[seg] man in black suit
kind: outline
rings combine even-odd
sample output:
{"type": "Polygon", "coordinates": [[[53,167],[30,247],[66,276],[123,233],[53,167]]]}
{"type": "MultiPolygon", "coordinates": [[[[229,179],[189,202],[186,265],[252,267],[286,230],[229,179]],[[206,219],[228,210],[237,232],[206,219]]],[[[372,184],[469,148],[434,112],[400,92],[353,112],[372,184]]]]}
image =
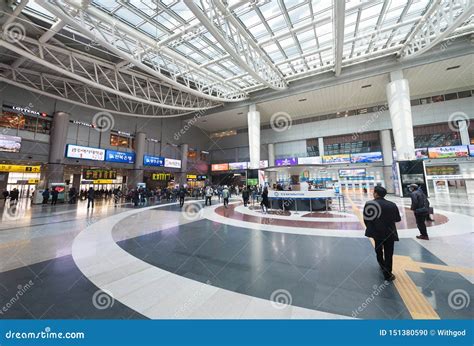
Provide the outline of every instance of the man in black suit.
{"type": "Polygon", "coordinates": [[[386,189],[381,186],[375,186],[373,195],[375,199],[367,202],[364,207],[364,222],[366,226],[365,236],[373,238],[375,242],[375,250],[378,262],[383,272],[385,280],[392,281],[396,278],[392,273],[392,269],[394,246],[394,242],[399,240],[395,223],[401,221],[399,210],[395,203],[383,199],[387,193],[386,189]]]}

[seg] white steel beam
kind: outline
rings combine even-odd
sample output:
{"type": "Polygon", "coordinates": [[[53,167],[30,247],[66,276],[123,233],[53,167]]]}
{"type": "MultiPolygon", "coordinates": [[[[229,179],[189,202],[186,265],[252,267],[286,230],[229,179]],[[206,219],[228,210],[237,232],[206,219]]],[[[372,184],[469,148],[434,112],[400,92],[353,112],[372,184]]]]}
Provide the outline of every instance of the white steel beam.
{"type": "Polygon", "coordinates": [[[278,90],[286,89],[287,85],[283,78],[268,57],[246,32],[246,29],[241,26],[230,11],[225,6],[220,0],[205,0],[200,2],[205,8],[201,9],[192,1],[185,2],[187,6],[199,20],[203,25],[240,67],[246,71],[255,79],[268,87],[278,90]]]}
{"type": "Polygon", "coordinates": [[[125,99],[119,96],[105,92],[105,91],[92,88],[73,79],[69,79],[62,76],[57,76],[21,68],[15,69],[8,65],[0,63],[0,81],[23,89],[69,103],[100,111],[104,111],[117,114],[128,116],[148,118],[161,118],[178,117],[195,112],[178,112],[174,110],[160,108],[152,105],[125,99]]]}
{"type": "Polygon", "coordinates": [[[334,32],[333,36],[335,40],[334,49],[334,67],[335,75],[338,76],[340,75],[342,67],[342,59],[344,43],[344,36],[345,14],[345,1],[333,0],[333,7],[334,11],[333,14],[334,32]]]}
{"type": "Polygon", "coordinates": [[[167,47],[163,46],[153,39],[95,7],[86,3],[75,0],[52,0],[40,2],[41,6],[58,17],[90,39],[144,71],[185,92],[217,102],[236,102],[244,99],[248,96],[236,87],[227,83],[217,75],[207,70],[199,70],[198,65],[167,47]],[[192,73],[188,72],[192,68],[196,69],[192,73]],[[175,74],[181,73],[179,79],[175,74]],[[79,15],[73,15],[77,10],[79,15]]]}
{"type": "Polygon", "coordinates": [[[117,70],[114,64],[100,60],[82,53],[44,43],[26,37],[15,44],[0,39],[1,46],[62,75],[72,78],[92,87],[124,98],[158,107],[166,108],[181,111],[194,111],[211,108],[217,105],[206,99],[194,97],[188,94],[183,95],[180,90],[173,89],[162,83],[135,72],[117,70]]]}
{"type": "Polygon", "coordinates": [[[400,59],[405,59],[422,54],[436,45],[447,37],[472,15],[474,10],[474,5],[472,0],[435,0],[418,24],[411,33],[397,55],[400,59]]]}

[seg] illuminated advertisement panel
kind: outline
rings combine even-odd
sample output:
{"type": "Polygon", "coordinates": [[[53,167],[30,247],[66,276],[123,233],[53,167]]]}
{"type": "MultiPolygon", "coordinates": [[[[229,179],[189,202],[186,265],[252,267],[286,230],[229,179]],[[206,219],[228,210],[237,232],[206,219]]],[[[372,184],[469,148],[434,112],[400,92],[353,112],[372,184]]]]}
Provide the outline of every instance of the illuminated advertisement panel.
{"type": "Polygon", "coordinates": [[[229,170],[229,165],[226,163],[222,164],[212,164],[211,167],[211,171],[225,171],[229,170]]]}
{"type": "Polygon", "coordinates": [[[88,147],[80,146],[76,145],[68,144],[66,148],[66,157],[69,158],[82,159],[98,161],[105,161],[105,150],[103,149],[88,147]]]}
{"type": "Polygon", "coordinates": [[[463,157],[467,157],[469,156],[469,152],[468,151],[467,146],[448,146],[446,147],[438,147],[428,148],[428,155],[430,159],[455,158],[463,157]]]}

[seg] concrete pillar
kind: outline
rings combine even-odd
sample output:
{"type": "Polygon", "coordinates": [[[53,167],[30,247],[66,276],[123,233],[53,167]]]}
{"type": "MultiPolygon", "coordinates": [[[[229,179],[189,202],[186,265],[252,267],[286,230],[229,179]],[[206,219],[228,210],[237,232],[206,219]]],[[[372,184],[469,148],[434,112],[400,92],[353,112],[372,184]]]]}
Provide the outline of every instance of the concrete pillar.
{"type": "Polygon", "coordinates": [[[41,180],[42,187],[47,187],[52,183],[64,183],[64,162],[66,142],[69,123],[70,115],[69,113],[59,111],[54,113],[50,137],[48,164],[44,166],[44,174],[41,180]]]}
{"type": "Polygon", "coordinates": [[[324,140],[321,136],[319,139],[318,137],[318,144],[319,156],[323,156],[325,155],[324,150],[324,140]]]}
{"type": "Polygon", "coordinates": [[[73,187],[77,190],[75,191],[80,191],[80,184],[82,179],[82,175],[80,173],[78,174],[73,174],[72,188],[73,187]]]}
{"type": "Polygon", "coordinates": [[[249,149],[250,162],[249,169],[258,169],[260,161],[260,112],[257,111],[255,103],[249,107],[248,118],[249,149]]]}
{"type": "Polygon", "coordinates": [[[458,122],[458,127],[460,134],[461,144],[464,145],[470,145],[469,131],[468,130],[469,124],[467,120],[461,120],[459,121],[458,122]]]}
{"type": "Polygon", "coordinates": [[[384,184],[386,189],[388,193],[395,193],[392,170],[393,158],[392,148],[391,132],[388,128],[387,130],[380,130],[380,140],[382,149],[383,159],[383,170],[384,184]]]}
{"type": "Polygon", "coordinates": [[[273,143],[269,143],[268,146],[268,164],[270,167],[275,165],[275,152],[274,145],[273,143]]]}
{"type": "Polygon", "coordinates": [[[143,157],[145,153],[146,143],[146,134],[142,132],[137,132],[135,135],[135,150],[136,156],[135,158],[134,169],[130,177],[130,181],[128,181],[128,185],[130,185],[132,189],[135,189],[138,183],[143,183],[144,179],[143,168],[143,157]]]}
{"type": "Polygon", "coordinates": [[[397,160],[416,160],[415,151],[412,116],[411,110],[410,95],[408,80],[404,79],[402,71],[395,71],[390,73],[390,78],[391,82],[387,85],[386,90],[393,132],[397,154],[397,160]]]}
{"type": "Polygon", "coordinates": [[[189,145],[187,144],[181,144],[181,169],[180,174],[178,180],[180,185],[181,184],[186,184],[187,180],[186,178],[187,170],[188,157],[189,145]]]}

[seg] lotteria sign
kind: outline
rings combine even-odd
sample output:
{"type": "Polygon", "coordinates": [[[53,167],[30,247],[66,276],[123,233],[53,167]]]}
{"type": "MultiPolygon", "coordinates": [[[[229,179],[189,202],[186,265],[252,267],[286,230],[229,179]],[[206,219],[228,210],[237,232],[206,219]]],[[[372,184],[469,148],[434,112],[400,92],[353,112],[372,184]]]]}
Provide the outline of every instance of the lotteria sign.
{"type": "Polygon", "coordinates": [[[87,147],[68,144],[66,148],[66,157],[69,158],[82,159],[98,161],[105,161],[105,150],[97,148],[87,147]]]}
{"type": "Polygon", "coordinates": [[[146,155],[144,155],[143,161],[145,166],[150,166],[163,167],[164,165],[165,158],[163,157],[158,157],[146,155]]]}
{"type": "Polygon", "coordinates": [[[111,162],[123,163],[127,163],[131,164],[135,162],[135,153],[129,152],[122,152],[111,150],[106,150],[106,161],[111,162]]]}

